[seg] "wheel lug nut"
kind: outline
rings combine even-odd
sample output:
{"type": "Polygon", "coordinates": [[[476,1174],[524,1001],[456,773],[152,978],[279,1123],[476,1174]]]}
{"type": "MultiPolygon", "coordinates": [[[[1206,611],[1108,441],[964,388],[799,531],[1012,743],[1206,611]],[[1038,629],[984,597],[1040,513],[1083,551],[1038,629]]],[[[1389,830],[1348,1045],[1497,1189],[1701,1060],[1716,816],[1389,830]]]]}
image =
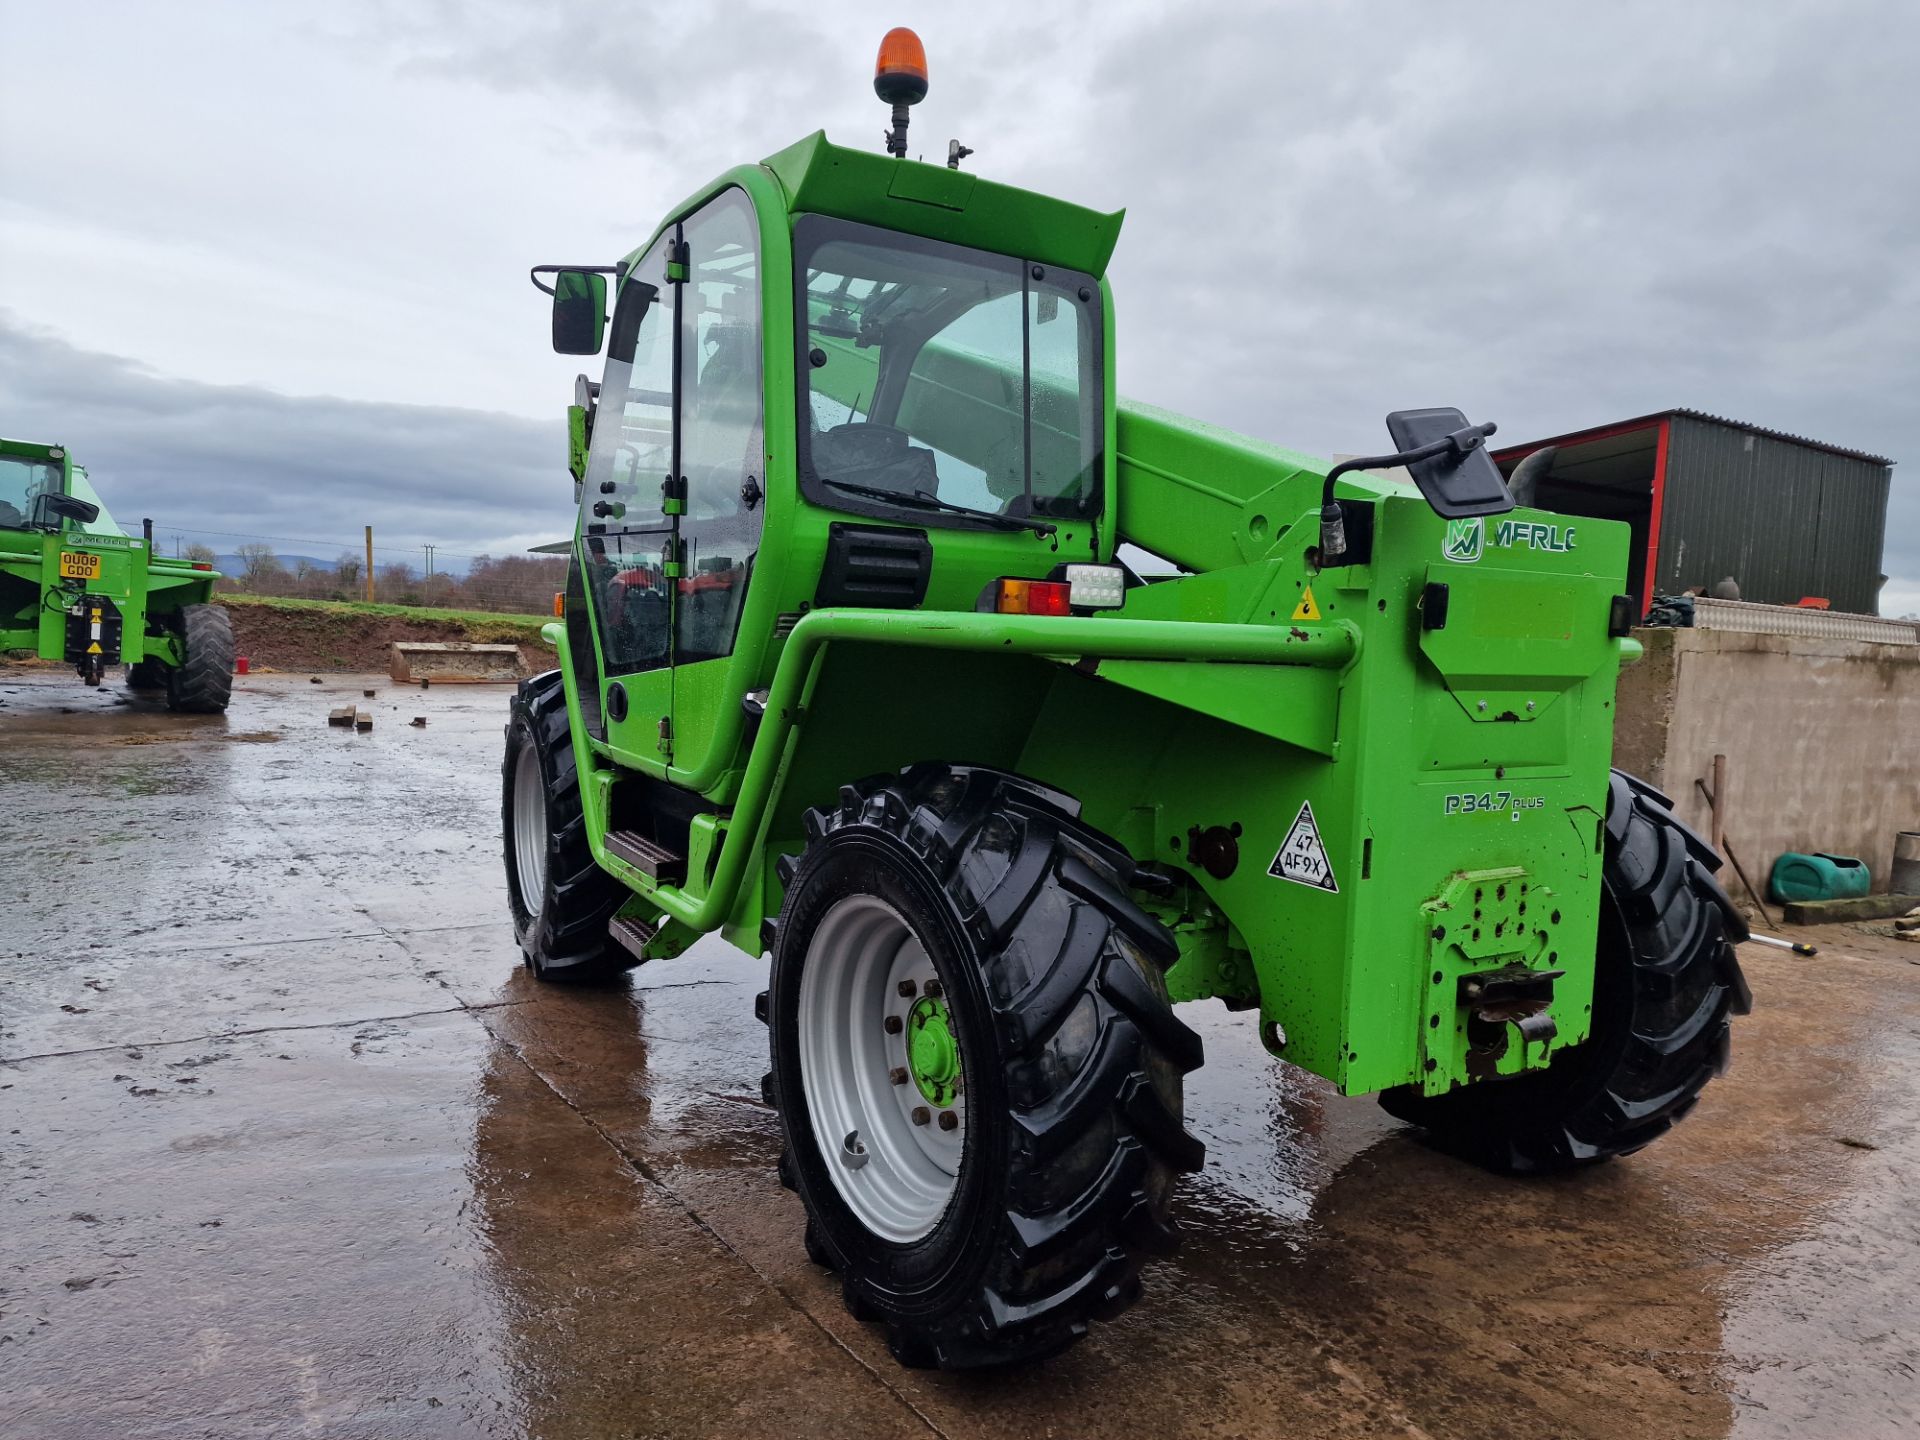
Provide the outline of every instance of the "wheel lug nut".
{"type": "Polygon", "coordinates": [[[924,1106],[914,1108],[911,1114],[912,1123],[918,1126],[924,1126],[928,1124],[930,1119],[930,1110],[924,1106]]]}
{"type": "Polygon", "coordinates": [[[884,1021],[885,1032],[889,1034],[900,1034],[903,1029],[903,1023],[900,1016],[895,1015],[887,1015],[884,1021]]]}
{"type": "Polygon", "coordinates": [[[910,979],[903,979],[898,984],[898,994],[903,998],[912,998],[916,992],[916,983],[910,979]]]}
{"type": "Polygon", "coordinates": [[[890,1080],[892,1084],[898,1086],[907,1084],[909,1077],[906,1067],[895,1067],[890,1070],[890,1080]]]}
{"type": "Polygon", "coordinates": [[[949,1109],[941,1113],[938,1122],[939,1128],[945,1131],[951,1131],[957,1128],[959,1122],[957,1114],[949,1109]]]}
{"type": "Polygon", "coordinates": [[[940,997],[943,993],[941,982],[936,978],[927,980],[924,987],[924,994],[929,997],[940,997]]]}

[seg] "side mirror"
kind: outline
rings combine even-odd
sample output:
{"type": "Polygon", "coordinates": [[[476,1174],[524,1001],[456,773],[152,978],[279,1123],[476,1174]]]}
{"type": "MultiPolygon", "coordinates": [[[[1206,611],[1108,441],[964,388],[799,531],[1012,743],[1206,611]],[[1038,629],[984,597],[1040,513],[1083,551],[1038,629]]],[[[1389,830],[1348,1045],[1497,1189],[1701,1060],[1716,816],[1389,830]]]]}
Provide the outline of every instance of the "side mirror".
{"type": "Polygon", "coordinates": [[[1389,434],[1398,449],[1394,454],[1350,458],[1328,469],[1323,483],[1321,513],[1320,566],[1352,564],[1346,536],[1347,512],[1335,497],[1336,481],[1347,473],[1403,466],[1436,515],[1449,519],[1504,513],[1516,507],[1502,474],[1486,450],[1486,441],[1498,428],[1492,421],[1470,426],[1462,412],[1451,407],[1391,412],[1386,419],[1389,434]]]}
{"type": "Polygon", "coordinates": [[[1392,412],[1386,419],[1390,437],[1401,453],[1415,452],[1404,461],[1409,475],[1435,512],[1445,519],[1503,513],[1515,509],[1515,501],[1484,442],[1496,429],[1491,423],[1469,427],[1463,412],[1452,407],[1392,412]]]}
{"type": "Polygon", "coordinates": [[[602,351],[607,317],[607,287],[605,275],[583,270],[562,269],[555,273],[552,313],[552,345],[557,354],[592,355],[602,351]]]}
{"type": "Polygon", "coordinates": [[[98,505],[64,493],[47,493],[37,497],[35,503],[34,524],[50,527],[56,520],[69,519],[84,524],[93,523],[101,513],[98,505]]]}

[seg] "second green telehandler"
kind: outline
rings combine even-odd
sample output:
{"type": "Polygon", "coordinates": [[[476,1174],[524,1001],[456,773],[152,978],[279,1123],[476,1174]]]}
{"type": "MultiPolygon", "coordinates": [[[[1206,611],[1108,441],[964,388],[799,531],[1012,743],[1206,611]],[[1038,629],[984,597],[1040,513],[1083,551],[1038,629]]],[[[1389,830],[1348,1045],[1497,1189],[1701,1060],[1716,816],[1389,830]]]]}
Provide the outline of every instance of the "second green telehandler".
{"type": "Polygon", "coordinates": [[[154,552],[150,526],[139,536],[128,536],[114,522],[87,477],[64,446],[0,439],[0,651],[26,651],[41,659],[67,662],[85,685],[99,686],[111,666],[125,664],[130,688],[164,694],[170,709],[188,713],[218,713],[228,708],[236,647],[226,612],[211,599],[218,576],[210,563],[167,558],[154,552]]]}

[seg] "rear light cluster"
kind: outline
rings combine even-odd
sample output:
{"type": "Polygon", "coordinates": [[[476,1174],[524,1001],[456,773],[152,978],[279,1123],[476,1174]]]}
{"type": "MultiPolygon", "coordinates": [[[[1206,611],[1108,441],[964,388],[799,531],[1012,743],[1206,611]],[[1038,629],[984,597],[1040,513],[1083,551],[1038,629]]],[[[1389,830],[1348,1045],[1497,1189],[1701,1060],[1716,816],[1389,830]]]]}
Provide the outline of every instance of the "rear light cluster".
{"type": "Polygon", "coordinates": [[[1002,578],[996,582],[994,610],[1002,614],[1066,615],[1071,613],[1071,586],[1065,582],[1002,578]]]}
{"type": "Polygon", "coordinates": [[[191,568],[198,571],[212,571],[214,567],[211,562],[201,562],[197,561],[191,563],[191,568]]]}
{"type": "Polygon", "coordinates": [[[982,607],[998,613],[1063,616],[1078,610],[1116,608],[1124,603],[1125,573],[1120,567],[1088,564],[1070,564],[1059,568],[1060,579],[1036,580],[1004,577],[992,583],[984,599],[990,602],[982,607]]]}

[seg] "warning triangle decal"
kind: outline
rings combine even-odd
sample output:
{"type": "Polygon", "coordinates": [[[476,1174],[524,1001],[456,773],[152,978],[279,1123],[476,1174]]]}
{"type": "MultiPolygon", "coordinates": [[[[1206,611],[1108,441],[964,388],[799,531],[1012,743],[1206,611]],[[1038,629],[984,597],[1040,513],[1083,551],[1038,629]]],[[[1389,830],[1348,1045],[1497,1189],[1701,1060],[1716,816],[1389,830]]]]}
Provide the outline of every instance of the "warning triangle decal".
{"type": "Polygon", "coordinates": [[[1268,871],[1268,875],[1332,893],[1338,893],[1338,886],[1309,803],[1304,802],[1268,871]]]}
{"type": "Polygon", "coordinates": [[[1303,591],[1301,598],[1290,617],[1291,621],[1319,621],[1322,617],[1316,603],[1310,586],[1306,586],[1303,591]]]}

